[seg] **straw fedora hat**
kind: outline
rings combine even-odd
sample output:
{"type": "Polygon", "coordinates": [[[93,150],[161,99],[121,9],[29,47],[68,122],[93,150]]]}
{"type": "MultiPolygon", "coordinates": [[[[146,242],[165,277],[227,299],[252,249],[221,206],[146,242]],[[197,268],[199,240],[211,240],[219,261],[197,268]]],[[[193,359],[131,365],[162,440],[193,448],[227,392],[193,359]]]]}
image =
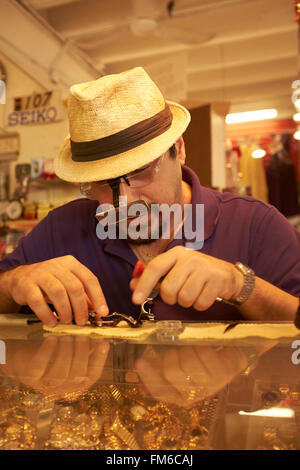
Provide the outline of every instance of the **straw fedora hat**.
{"type": "Polygon", "coordinates": [[[141,66],[122,73],[104,76],[94,81],[73,85],[70,90],[68,100],[68,110],[70,135],[66,137],[54,162],[55,173],[63,180],[80,183],[104,180],[114,178],[131,172],[151,162],[168,150],[183,133],[186,129],[190,121],[190,114],[184,107],[178,104],[165,100],[160,91],[141,66]]]}

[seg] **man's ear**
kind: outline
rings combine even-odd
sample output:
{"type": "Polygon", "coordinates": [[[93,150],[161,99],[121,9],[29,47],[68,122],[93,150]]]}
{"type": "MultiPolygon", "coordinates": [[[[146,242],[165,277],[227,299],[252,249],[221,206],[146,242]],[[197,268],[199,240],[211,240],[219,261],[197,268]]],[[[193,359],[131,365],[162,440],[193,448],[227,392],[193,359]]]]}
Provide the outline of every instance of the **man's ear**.
{"type": "Polygon", "coordinates": [[[185,163],[186,158],[185,147],[184,141],[182,136],[175,142],[178,157],[181,164],[182,165],[186,164],[185,163]]]}

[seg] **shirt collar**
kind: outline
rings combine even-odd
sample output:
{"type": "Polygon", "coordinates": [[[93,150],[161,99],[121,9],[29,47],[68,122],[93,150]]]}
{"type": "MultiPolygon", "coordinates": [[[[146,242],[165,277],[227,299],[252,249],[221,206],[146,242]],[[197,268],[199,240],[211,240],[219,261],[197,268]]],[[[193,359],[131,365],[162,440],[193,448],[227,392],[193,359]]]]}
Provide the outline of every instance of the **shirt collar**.
{"type": "MultiPolygon", "coordinates": [[[[206,187],[201,186],[199,179],[195,172],[187,166],[182,166],[182,170],[183,180],[191,186],[192,190],[192,201],[191,199],[193,210],[196,206],[196,204],[204,204],[204,240],[207,240],[213,233],[216,227],[220,214],[219,204],[218,197],[218,192],[206,187]]],[[[192,218],[195,220],[195,217],[192,218]]]]}

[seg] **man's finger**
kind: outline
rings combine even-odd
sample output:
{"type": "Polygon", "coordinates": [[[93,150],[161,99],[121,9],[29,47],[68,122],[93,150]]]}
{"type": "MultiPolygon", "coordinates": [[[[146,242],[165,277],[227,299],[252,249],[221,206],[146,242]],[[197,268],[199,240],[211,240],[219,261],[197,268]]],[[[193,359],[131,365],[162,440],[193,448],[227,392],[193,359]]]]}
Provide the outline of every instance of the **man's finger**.
{"type": "Polygon", "coordinates": [[[48,305],[41,290],[38,286],[33,283],[30,283],[29,290],[27,294],[27,304],[40,320],[45,324],[51,327],[56,327],[57,321],[52,311],[48,305]]]}
{"type": "Polygon", "coordinates": [[[33,381],[37,381],[43,376],[56,349],[57,343],[57,337],[53,335],[54,336],[49,336],[44,339],[42,344],[32,358],[28,365],[28,373],[31,377],[33,381]]]}
{"type": "Polygon", "coordinates": [[[141,380],[150,393],[154,398],[158,400],[176,404],[178,405],[182,405],[182,398],[180,394],[169,384],[164,380],[156,370],[151,365],[148,361],[141,358],[136,361],[135,366],[136,370],[141,380]]]}
{"type": "MultiPolygon", "coordinates": [[[[51,303],[54,307],[55,311],[59,318],[61,323],[67,324],[72,322],[72,310],[69,298],[64,284],[63,275],[60,280],[54,275],[50,273],[42,273],[36,281],[38,286],[46,294],[45,300],[51,303]]],[[[67,273],[65,275],[67,278],[67,273]]]]}
{"type": "Polygon", "coordinates": [[[89,358],[88,369],[88,376],[92,383],[96,382],[101,376],[104,368],[109,351],[110,347],[109,343],[105,341],[100,341],[96,346],[96,347],[92,352],[89,358]]]}
{"type": "Polygon", "coordinates": [[[62,335],[59,339],[59,343],[57,347],[57,353],[54,358],[52,363],[48,365],[50,366],[49,371],[44,375],[43,380],[48,381],[54,385],[60,386],[68,381],[69,374],[72,362],[74,349],[73,337],[68,335],[62,335]]]}
{"type": "Polygon", "coordinates": [[[76,277],[80,280],[83,285],[86,292],[93,306],[94,311],[100,315],[107,315],[109,312],[109,310],[105,297],[98,279],[86,266],[82,265],[79,261],[74,258],[74,261],[70,267],[71,270],[76,277]]]}
{"type": "Polygon", "coordinates": [[[167,274],[170,270],[176,263],[178,258],[176,251],[171,250],[166,253],[164,253],[158,256],[147,265],[144,271],[140,277],[136,286],[133,293],[132,298],[133,303],[140,304],[144,302],[147,298],[155,286],[163,276],[167,274]]]}

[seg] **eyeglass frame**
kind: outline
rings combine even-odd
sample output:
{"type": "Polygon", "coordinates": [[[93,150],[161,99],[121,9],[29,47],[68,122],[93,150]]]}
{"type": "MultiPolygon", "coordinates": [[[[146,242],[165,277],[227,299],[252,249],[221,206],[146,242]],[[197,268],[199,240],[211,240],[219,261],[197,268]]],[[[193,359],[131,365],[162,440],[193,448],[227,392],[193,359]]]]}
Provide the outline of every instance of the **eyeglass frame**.
{"type": "MultiPolygon", "coordinates": [[[[99,186],[103,186],[107,185],[107,190],[109,186],[111,189],[114,182],[119,180],[120,183],[123,178],[128,186],[130,186],[130,174],[141,172],[151,167],[156,160],[158,162],[154,166],[153,171],[154,173],[159,171],[160,167],[165,156],[167,152],[166,152],[145,167],[139,168],[127,174],[122,175],[118,177],[100,181],[96,181],[87,183],[80,183],[80,193],[87,197],[91,196],[91,184],[98,184],[99,186]]],[[[152,183],[152,181],[142,185],[137,187],[144,187],[152,183]]]]}

